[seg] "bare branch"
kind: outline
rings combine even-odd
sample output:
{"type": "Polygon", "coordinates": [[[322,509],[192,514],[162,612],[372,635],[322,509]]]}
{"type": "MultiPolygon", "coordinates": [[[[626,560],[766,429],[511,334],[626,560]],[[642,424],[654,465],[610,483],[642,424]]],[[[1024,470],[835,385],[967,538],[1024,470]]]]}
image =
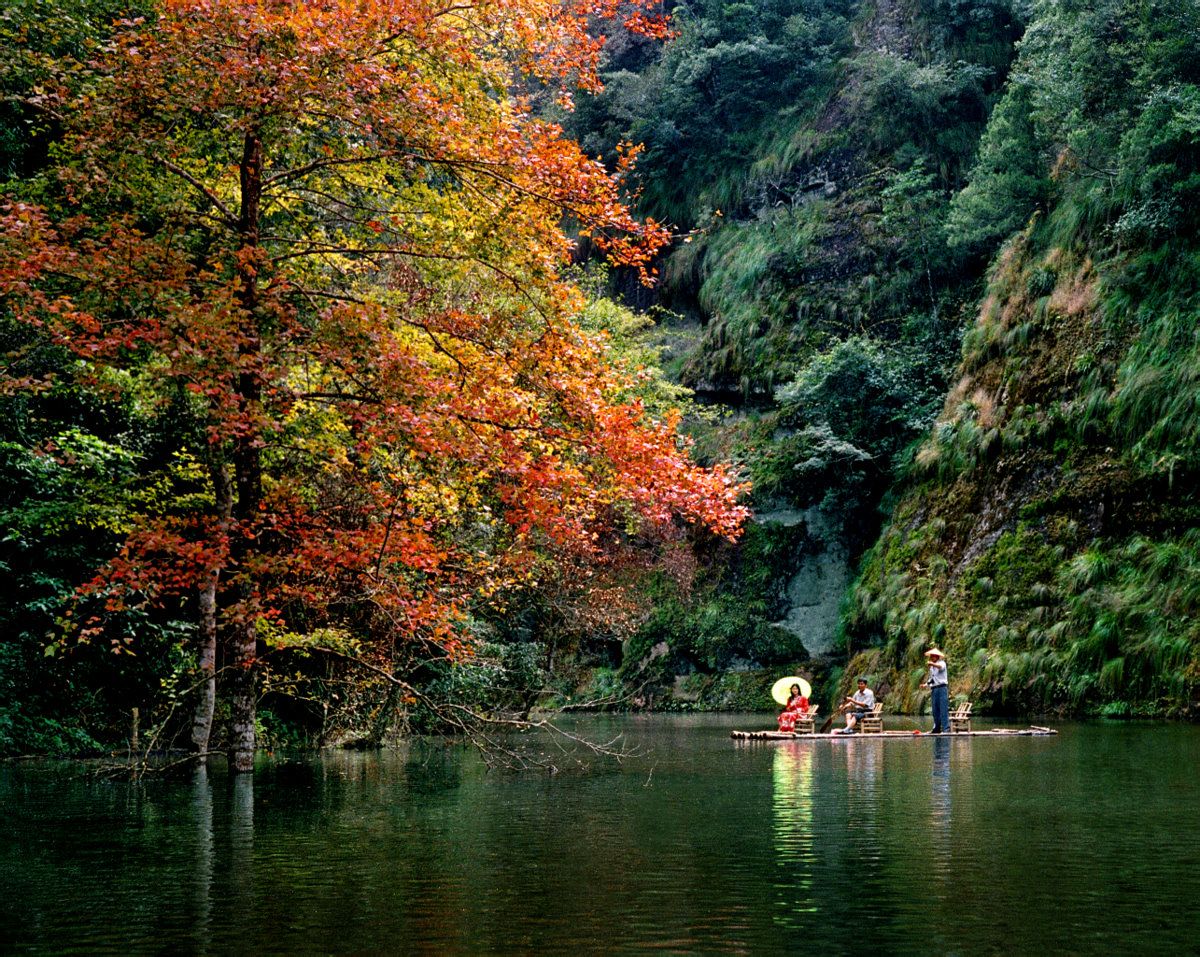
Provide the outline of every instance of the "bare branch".
{"type": "Polygon", "coordinates": [[[311,650],[327,654],[369,671],[401,689],[436,715],[441,721],[461,734],[477,748],[490,763],[500,757],[510,767],[523,770],[541,768],[555,772],[560,769],[543,756],[533,757],[527,749],[514,747],[492,732],[517,731],[523,732],[538,731],[546,733],[562,754],[569,754],[567,744],[583,748],[587,753],[620,761],[637,754],[635,750],[624,747],[622,735],[617,735],[607,741],[599,742],[561,727],[549,718],[527,718],[504,715],[485,714],[460,703],[434,701],[418,689],[386,669],[337,649],[317,647],[311,650]]]}
{"type": "Polygon", "coordinates": [[[326,158],[314,161],[308,164],[279,172],[265,179],[263,183],[264,192],[275,184],[289,181],[320,169],[348,165],[365,165],[395,158],[403,154],[399,151],[385,151],[380,153],[354,157],[338,158],[326,158]]]}
{"type": "Polygon", "coordinates": [[[236,227],[239,220],[214,192],[186,170],[164,157],[135,150],[133,153],[161,166],[182,179],[192,186],[218,210],[224,218],[223,223],[232,228],[236,227]]]}

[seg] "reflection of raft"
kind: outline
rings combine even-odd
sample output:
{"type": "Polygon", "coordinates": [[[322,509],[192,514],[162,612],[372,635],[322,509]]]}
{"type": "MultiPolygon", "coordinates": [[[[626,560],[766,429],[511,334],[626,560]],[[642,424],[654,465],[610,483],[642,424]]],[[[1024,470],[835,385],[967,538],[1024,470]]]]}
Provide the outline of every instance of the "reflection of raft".
{"type": "Polygon", "coordinates": [[[732,731],[730,737],[741,740],[780,740],[799,741],[819,739],[824,740],[898,740],[902,739],[915,740],[946,738],[982,737],[992,738],[1022,736],[1049,736],[1058,734],[1056,730],[1039,726],[1033,726],[1023,729],[996,728],[985,730],[960,731],[936,735],[927,732],[919,733],[898,730],[869,733],[838,734],[832,733],[791,733],[767,730],[763,731],[732,731]]]}

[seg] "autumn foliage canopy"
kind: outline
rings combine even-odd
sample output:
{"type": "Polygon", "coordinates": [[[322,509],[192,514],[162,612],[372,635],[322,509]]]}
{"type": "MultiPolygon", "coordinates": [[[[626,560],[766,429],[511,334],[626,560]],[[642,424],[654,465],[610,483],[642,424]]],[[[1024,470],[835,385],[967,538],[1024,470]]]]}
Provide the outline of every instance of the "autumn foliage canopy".
{"type": "MultiPolygon", "coordinates": [[[[172,490],[170,505],[139,513],[119,552],[86,587],[80,634],[128,643],[108,626],[125,606],[215,590],[222,630],[243,635],[238,654],[249,665],[256,636],[280,639],[367,618],[377,645],[417,641],[452,655],[463,652],[461,622],[474,602],[494,600],[566,563],[586,568],[631,536],[674,536],[682,520],[734,538],[745,516],[730,472],[693,465],[669,415],[650,417],[606,356],[606,343],[573,321],[584,300],[563,274],[579,235],[617,264],[652,276],[652,258],[669,237],[661,224],[636,220],[622,202],[632,146],[615,172],[589,158],[510,90],[596,88],[599,45],[588,23],[620,15],[634,30],[660,34],[666,26],[648,10],[611,0],[505,0],[474,2],[407,0],[167,0],[152,17],[119,23],[111,39],[79,56],[25,64],[42,72],[34,104],[60,131],[50,166],[35,188],[6,199],[0,224],[0,292],[4,308],[76,358],[73,374],[96,390],[129,394],[182,425],[169,462],[148,479],[172,490]]],[[[47,388],[13,364],[5,388],[47,388]]]]}

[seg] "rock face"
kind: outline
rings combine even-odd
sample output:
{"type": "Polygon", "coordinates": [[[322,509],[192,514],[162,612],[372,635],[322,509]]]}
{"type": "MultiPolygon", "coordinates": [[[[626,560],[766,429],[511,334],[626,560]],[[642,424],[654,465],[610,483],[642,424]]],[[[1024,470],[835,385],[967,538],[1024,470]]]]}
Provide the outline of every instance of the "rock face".
{"type": "Polygon", "coordinates": [[[787,616],[774,624],[799,636],[810,655],[825,654],[832,650],[842,599],[851,580],[851,570],[847,554],[841,548],[834,546],[819,554],[805,559],[801,568],[788,584],[787,595],[790,605],[787,616]]]}
{"type": "Polygon", "coordinates": [[[851,558],[848,550],[838,535],[835,523],[817,506],[802,510],[781,509],[760,514],[756,520],[786,525],[804,524],[807,534],[807,546],[799,556],[796,571],[787,582],[785,591],[787,607],[787,615],[773,624],[798,636],[809,654],[814,656],[827,653],[832,650],[842,602],[852,577],[851,558]]]}

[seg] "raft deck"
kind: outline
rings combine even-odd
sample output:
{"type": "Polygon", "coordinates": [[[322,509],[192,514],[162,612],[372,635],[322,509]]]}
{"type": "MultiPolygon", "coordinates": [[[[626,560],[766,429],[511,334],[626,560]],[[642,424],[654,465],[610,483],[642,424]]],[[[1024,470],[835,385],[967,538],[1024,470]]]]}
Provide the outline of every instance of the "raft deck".
{"type": "Polygon", "coordinates": [[[741,740],[811,740],[815,739],[832,740],[869,740],[884,739],[888,740],[907,739],[982,737],[992,738],[1022,736],[1021,737],[1058,735],[1056,730],[1038,726],[1022,729],[997,728],[982,730],[951,732],[937,735],[927,732],[920,732],[893,730],[880,732],[843,734],[839,733],[797,733],[773,731],[731,731],[731,738],[741,740]]]}

